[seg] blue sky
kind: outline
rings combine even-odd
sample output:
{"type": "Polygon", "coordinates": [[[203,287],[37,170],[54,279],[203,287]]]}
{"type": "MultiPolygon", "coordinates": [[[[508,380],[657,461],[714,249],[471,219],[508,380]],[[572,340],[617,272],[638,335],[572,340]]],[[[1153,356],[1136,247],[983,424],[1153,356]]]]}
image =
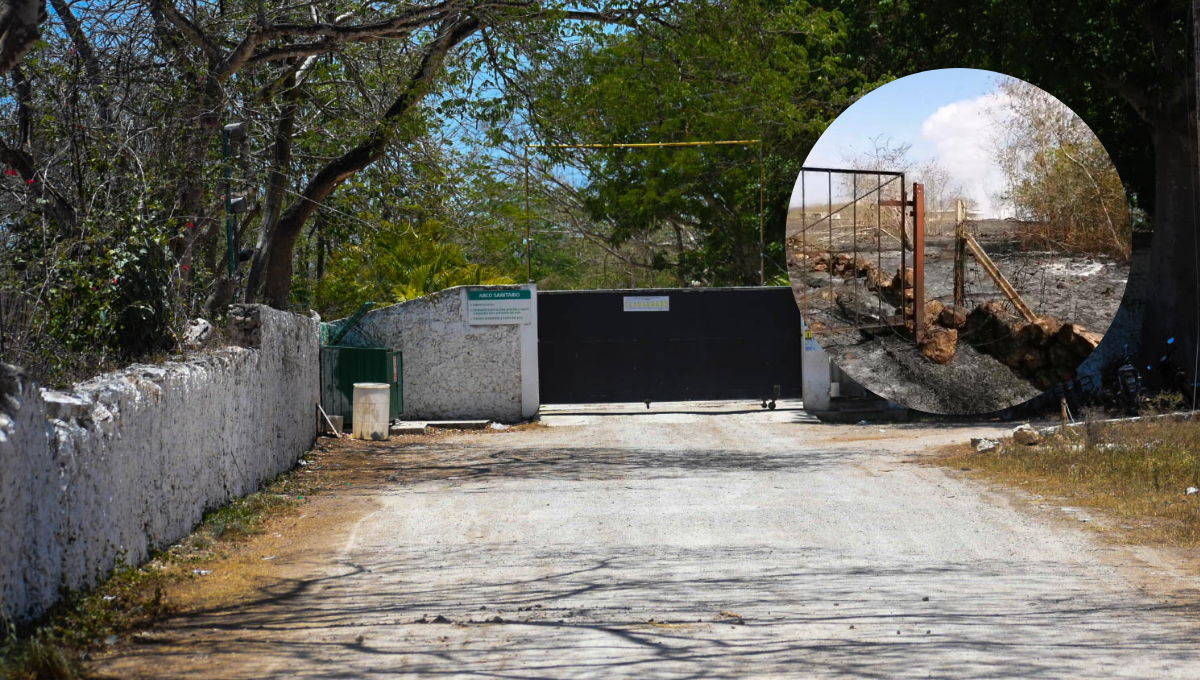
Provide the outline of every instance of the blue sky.
{"type": "Polygon", "coordinates": [[[831,124],[807,157],[805,165],[820,167],[850,167],[850,158],[873,149],[873,139],[894,148],[905,143],[911,144],[910,158],[918,165],[935,157],[950,173],[954,182],[961,185],[965,193],[979,202],[981,210],[987,217],[1001,209],[991,201],[991,194],[1001,189],[999,169],[992,160],[990,128],[996,124],[995,109],[1001,100],[995,94],[1002,75],[994,72],[971,69],[942,69],[910,75],[876,89],[851,106],[831,124]]]}

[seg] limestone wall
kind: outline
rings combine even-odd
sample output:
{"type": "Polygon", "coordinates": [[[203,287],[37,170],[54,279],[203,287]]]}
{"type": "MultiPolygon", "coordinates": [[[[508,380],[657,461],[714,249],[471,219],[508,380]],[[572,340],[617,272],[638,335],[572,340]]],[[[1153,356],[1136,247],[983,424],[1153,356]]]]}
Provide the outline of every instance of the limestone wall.
{"type": "Polygon", "coordinates": [[[210,352],[182,362],[135,366],[76,385],[69,394],[40,389],[17,366],[0,366],[0,614],[21,619],[42,612],[57,599],[60,583],[72,588],[91,585],[121,560],[134,564],[189,533],[206,511],[257,489],[261,484],[290,468],[315,439],[319,382],[318,321],[256,305],[238,305],[230,310],[230,332],[238,346],[210,352]]]}
{"type": "Polygon", "coordinates": [[[516,422],[533,416],[538,411],[537,334],[536,286],[464,286],[450,288],[428,296],[373,310],[367,313],[346,336],[340,344],[359,346],[379,346],[403,352],[404,420],[426,420],[461,418],[489,419],[503,422],[516,422]],[[467,318],[468,292],[474,290],[503,290],[528,288],[532,293],[532,321],[526,324],[470,325],[467,318]]]}

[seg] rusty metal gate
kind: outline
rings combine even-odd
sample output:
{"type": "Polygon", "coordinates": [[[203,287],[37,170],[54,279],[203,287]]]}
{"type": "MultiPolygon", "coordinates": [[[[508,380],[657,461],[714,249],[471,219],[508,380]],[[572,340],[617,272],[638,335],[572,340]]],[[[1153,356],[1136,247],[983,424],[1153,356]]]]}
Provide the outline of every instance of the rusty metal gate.
{"type": "Polygon", "coordinates": [[[911,198],[907,192],[904,172],[803,167],[797,182],[801,199],[799,229],[788,228],[789,265],[804,319],[814,334],[897,328],[909,328],[919,343],[924,334],[924,256],[925,240],[924,185],[913,183],[911,198]],[[899,259],[896,278],[888,281],[884,272],[890,270],[892,263],[884,266],[885,238],[899,245],[899,259]],[[836,276],[851,283],[852,296],[834,295],[836,276]],[[900,313],[885,312],[884,304],[889,295],[895,296],[900,313]],[[828,285],[815,295],[809,289],[820,285],[827,273],[828,285]],[[865,292],[875,297],[875,310],[863,302],[865,292]],[[838,190],[848,194],[845,200],[834,200],[838,190]],[[848,316],[853,322],[840,321],[848,316]]]}

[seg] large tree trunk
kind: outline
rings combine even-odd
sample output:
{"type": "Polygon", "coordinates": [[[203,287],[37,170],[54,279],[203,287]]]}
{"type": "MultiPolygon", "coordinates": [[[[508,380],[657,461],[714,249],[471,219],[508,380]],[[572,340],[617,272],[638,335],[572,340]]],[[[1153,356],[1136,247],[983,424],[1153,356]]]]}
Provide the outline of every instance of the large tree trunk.
{"type": "Polygon", "coordinates": [[[40,37],[39,25],[47,19],[44,0],[6,0],[0,3],[0,77],[11,70],[34,46],[40,37]]]}
{"type": "MultiPolygon", "coordinates": [[[[291,168],[291,152],[296,106],[294,88],[289,93],[287,102],[284,107],[276,132],[273,167],[270,175],[266,198],[266,207],[247,280],[246,295],[248,301],[255,301],[263,280],[266,262],[264,255],[274,250],[274,240],[279,222],[291,168]]],[[[289,82],[289,87],[295,88],[295,81],[293,77],[289,82]]]]}
{"type": "Polygon", "coordinates": [[[1151,289],[1148,293],[1143,324],[1141,355],[1149,359],[1148,365],[1155,366],[1160,356],[1174,348],[1173,359],[1195,381],[1194,360],[1198,341],[1197,278],[1200,274],[1197,259],[1197,231],[1193,186],[1197,171],[1195,154],[1185,129],[1179,129],[1184,117],[1181,110],[1179,120],[1159,121],[1153,125],[1155,164],[1154,230],[1148,276],[1151,282],[1151,289]],[[1166,343],[1171,336],[1176,339],[1170,346],[1166,343]]]}

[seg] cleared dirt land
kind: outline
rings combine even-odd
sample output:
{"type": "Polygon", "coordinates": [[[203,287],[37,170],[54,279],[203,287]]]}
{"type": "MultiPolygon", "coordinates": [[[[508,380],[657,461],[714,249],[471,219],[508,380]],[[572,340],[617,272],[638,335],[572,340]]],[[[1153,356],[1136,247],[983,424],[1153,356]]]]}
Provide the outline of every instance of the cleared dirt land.
{"type": "Polygon", "coordinates": [[[545,413],[546,428],[373,443],[328,443],[313,465],[363,465],[362,482],[318,498],[227,566],[215,565],[209,579],[253,563],[254,576],[224,595],[194,599],[186,612],[92,663],[98,676],[113,678],[275,678],[408,677],[552,678],[839,677],[882,678],[1184,678],[1200,667],[1200,621],[1179,600],[1168,606],[1139,590],[1128,560],[1091,533],[1027,512],[1011,498],[912,459],[941,445],[999,432],[996,428],[916,425],[832,426],[813,423],[792,402],[773,412],[742,404],[611,405],[545,413]]]}
{"type": "MultiPolygon", "coordinates": [[[[870,391],[920,411],[939,413],[991,413],[1023,402],[1043,392],[1026,376],[972,346],[968,335],[960,330],[956,356],[948,364],[936,364],[925,357],[908,334],[883,329],[874,333],[846,332],[817,334],[817,340],[843,370],[870,391]]],[[[1109,258],[1023,250],[1013,237],[1014,223],[996,220],[973,223],[971,228],[980,244],[1037,315],[1048,315],[1103,335],[1119,307],[1129,276],[1129,264],[1109,258]]],[[[859,322],[869,322],[871,315],[894,316],[900,311],[867,288],[866,279],[813,270],[813,261],[801,258],[797,238],[802,222],[797,214],[789,218],[789,271],[793,290],[799,305],[807,294],[807,323],[834,327],[854,323],[857,309],[859,322]]],[[[954,242],[952,227],[946,227],[941,235],[931,234],[926,239],[926,299],[953,304],[954,242]]],[[[860,235],[860,256],[889,277],[899,271],[902,262],[898,242],[885,235],[878,249],[873,231],[860,235]]],[[[966,308],[1005,297],[974,257],[966,256],[966,308]]],[[[813,232],[819,248],[833,252],[851,252],[852,241],[844,227],[834,231],[832,238],[813,232]]],[[[912,252],[906,254],[906,266],[912,267],[912,252]]]]}

